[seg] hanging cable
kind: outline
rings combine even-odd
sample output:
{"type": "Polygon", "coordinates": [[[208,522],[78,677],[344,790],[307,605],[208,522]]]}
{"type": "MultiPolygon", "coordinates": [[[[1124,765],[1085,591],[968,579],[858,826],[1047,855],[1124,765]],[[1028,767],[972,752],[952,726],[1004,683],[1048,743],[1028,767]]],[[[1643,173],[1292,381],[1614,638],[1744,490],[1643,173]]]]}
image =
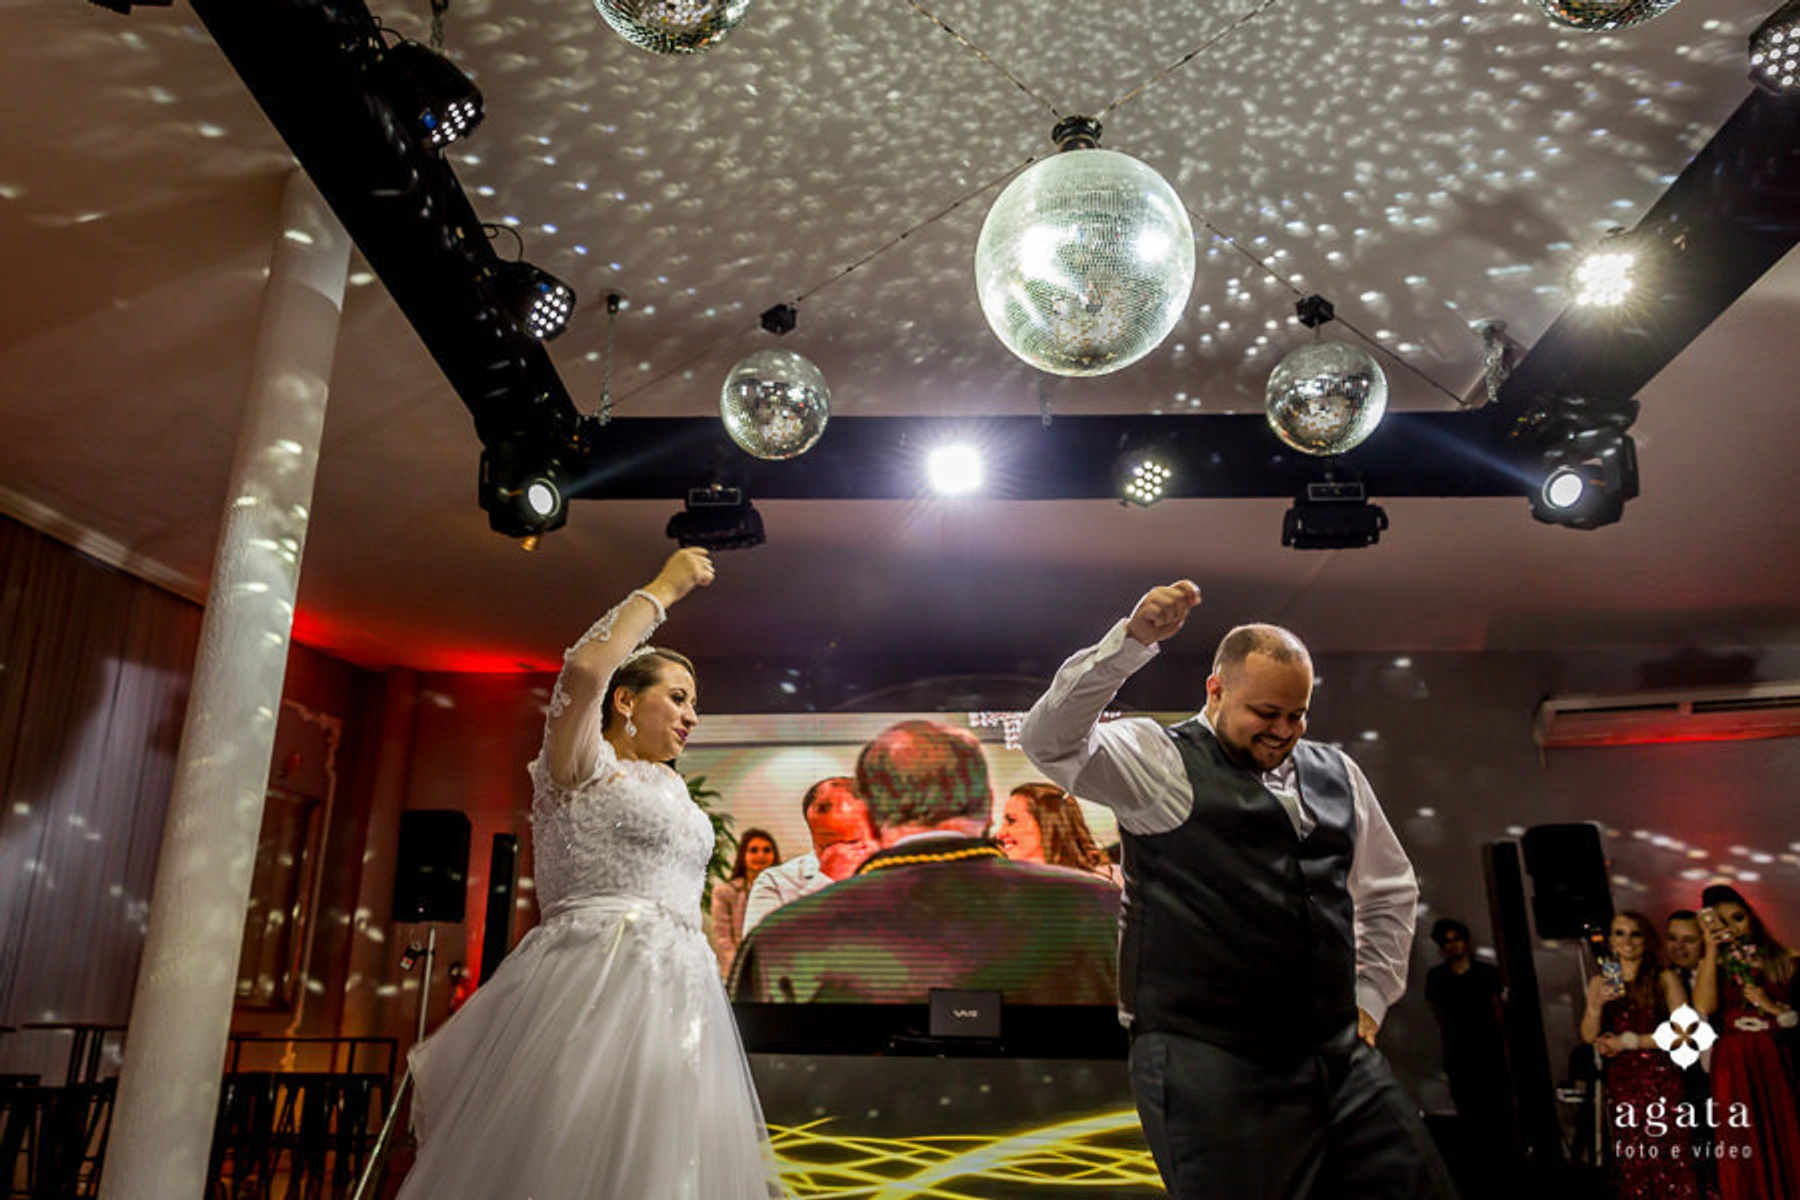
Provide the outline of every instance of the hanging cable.
{"type": "MultiPolygon", "coordinates": [[[[795,295],[790,303],[797,305],[837,283],[876,258],[898,246],[917,233],[950,215],[975,198],[1003,184],[1037,160],[1037,156],[1030,156],[998,176],[977,186],[934,213],[884,241],[855,261],[817,284],[795,295]]],[[[738,328],[716,339],[682,361],[614,399],[614,407],[647,391],[709,357],[721,346],[760,326],[760,322],[738,328]]]]}
{"type": "Polygon", "coordinates": [[[603,426],[610,423],[613,417],[612,381],[617,317],[623,305],[623,296],[616,292],[608,294],[606,302],[607,320],[607,332],[603,363],[603,374],[600,405],[595,415],[598,423],[603,426]]]}
{"type": "Polygon", "coordinates": [[[446,45],[445,26],[445,19],[449,6],[449,0],[430,0],[431,21],[430,34],[430,45],[433,50],[441,54],[445,52],[446,45]]]}
{"type": "Polygon", "coordinates": [[[1060,119],[1063,115],[1053,104],[1035,91],[1010,71],[999,64],[960,33],[916,0],[908,0],[912,7],[948,34],[985,64],[997,71],[1028,96],[1046,108],[1055,118],[1060,119]]]}
{"type": "Polygon", "coordinates": [[[976,197],[1001,185],[1037,161],[1035,154],[1008,169],[1000,175],[981,184],[956,199],[942,209],[884,242],[824,282],[796,296],[793,302],[797,304],[801,301],[836,282],[885,253],[924,229],[948,216],[976,197]]]}
{"type": "MultiPolygon", "coordinates": [[[[1307,294],[1290,278],[1282,274],[1262,258],[1248,249],[1201,214],[1189,207],[1188,211],[1193,220],[1222,242],[1255,265],[1266,277],[1287,288],[1299,299],[1307,294]]],[[[1332,318],[1362,341],[1461,406],[1468,405],[1465,398],[1426,373],[1399,354],[1365,333],[1340,313],[1332,318]]]]}
{"type": "Polygon", "coordinates": [[[1168,67],[1116,98],[1098,114],[1102,119],[1149,88],[1173,75],[1195,58],[1216,46],[1274,6],[1279,0],[1262,0],[1256,6],[1176,60],[1168,67]]]}

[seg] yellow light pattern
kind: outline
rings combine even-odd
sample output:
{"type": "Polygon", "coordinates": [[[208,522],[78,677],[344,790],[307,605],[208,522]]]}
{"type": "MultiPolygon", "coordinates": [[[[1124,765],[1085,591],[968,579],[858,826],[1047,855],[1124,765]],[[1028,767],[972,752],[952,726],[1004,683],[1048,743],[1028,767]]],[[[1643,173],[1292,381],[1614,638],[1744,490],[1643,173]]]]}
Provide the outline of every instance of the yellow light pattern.
{"type": "Polygon", "coordinates": [[[1125,1109],[1004,1135],[951,1135],[898,1138],[830,1134],[830,1118],[795,1126],[770,1126],[771,1144],[779,1162],[786,1195],[793,1200],[981,1200],[1050,1190],[1074,1197],[1106,1192],[1122,1195],[1162,1195],[1162,1187],[1134,1110],[1125,1109]]]}

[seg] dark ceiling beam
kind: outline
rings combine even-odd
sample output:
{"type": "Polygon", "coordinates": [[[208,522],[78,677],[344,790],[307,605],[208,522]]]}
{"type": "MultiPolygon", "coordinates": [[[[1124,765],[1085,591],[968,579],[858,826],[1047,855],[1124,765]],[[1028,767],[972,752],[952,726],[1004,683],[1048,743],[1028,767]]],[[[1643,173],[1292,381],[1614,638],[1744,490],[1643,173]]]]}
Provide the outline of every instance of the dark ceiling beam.
{"type": "Polygon", "coordinates": [[[1491,452],[1491,420],[1483,413],[1391,413],[1369,440],[1347,455],[1325,460],[1294,452],[1276,439],[1263,415],[1057,417],[1046,427],[1038,416],[949,418],[833,417],[819,443],[797,459],[769,462],[750,457],[731,443],[717,418],[635,418],[593,429],[585,453],[565,460],[567,495],[584,499],[666,499],[715,480],[744,488],[753,499],[910,499],[926,494],[924,461],[931,448],[952,440],[973,443],[983,454],[987,479],[981,495],[994,500],[1118,499],[1115,463],[1124,449],[1154,449],[1175,467],[1169,498],[1292,497],[1326,479],[1362,483],[1368,495],[1385,497],[1525,495],[1537,481],[1491,452]]]}
{"type": "Polygon", "coordinates": [[[1501,388],[1500,406],[1514,417],[1541,408],[1548,396],[1577,395],[1608,401],[1631,399],[1800,240],[1800,103],[1754,89],[1631,232],[1627,241],[1638,253],[1647,293],[1620,312],[1567,310],[1544,333],[1501,388]]]}
{"type": "Polygon", "coordinates": [[[427,147],[391,104],[379,65],[380,32],[362,0],[194,0],[196,12],[405,315],[471,414],[483,443],[531,429],[546,432],[573,421],[576,412],[542,343],[502,316],[483,286],[483,271],[497,261],[485,232],[451,167],[427,147]]]}

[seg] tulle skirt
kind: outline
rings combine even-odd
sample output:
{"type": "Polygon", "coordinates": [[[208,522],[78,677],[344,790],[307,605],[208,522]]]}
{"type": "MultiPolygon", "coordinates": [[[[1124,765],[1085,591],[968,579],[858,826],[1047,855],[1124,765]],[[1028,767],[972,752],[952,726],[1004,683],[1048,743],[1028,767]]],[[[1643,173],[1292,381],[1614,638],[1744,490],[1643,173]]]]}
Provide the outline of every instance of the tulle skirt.
{"type": "Polygon", "coordinates": [[[782,1194],[749,1070],[710,947],[701,931],[645,900],[584,900],[552,910],[457,1014],[409,1055],[415,1083],[413,1124],[420,1150],[398,1200],[765,1200],[782,1194]]]}

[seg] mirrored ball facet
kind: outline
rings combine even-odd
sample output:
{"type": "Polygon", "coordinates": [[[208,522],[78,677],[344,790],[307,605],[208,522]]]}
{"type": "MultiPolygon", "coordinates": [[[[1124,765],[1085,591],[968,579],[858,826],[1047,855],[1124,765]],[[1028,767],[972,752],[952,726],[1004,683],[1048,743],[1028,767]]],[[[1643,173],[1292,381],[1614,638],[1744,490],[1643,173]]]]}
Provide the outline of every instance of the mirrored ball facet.
{"type": "Polygon", "coordinates": [[[1555,22],[1577,29],[1597,32],[1615,30],[1637,25],[1654,18],[1674,7],[1681,0],[1538,0],[1540,8],[1555,22]]]}
{"type": "Polygon", "coordinates": [[[1018,357],[1042,370],[1067,377],[1103,375],[1126,367],[1156,348],[1179,320],[1191,290],[1196,266],[1193,233],[1187,210],[1172,188],[1152,168],[1126,155],[1097,148],[1062,152],[1023,171],[995,201],[983,225],[976,252],[975,275],[980,303],[993,332],[1018,357]]]}
{"type": "Polygon", "coordinates": [[[594,0],[595,6],[605,21],[619,34],[634,45],[656,53],[673,55],[703,52],[722,41],[743,21],[750,7],[751,0],[594,0]]]}
{"type": "Polygon", "coordinates": [[[817,367],[802,356],[785,350],[769,349],[755,352],[738,362],[727,375],[721,393],[720,414],[728,434],[741,449],[759,459],[774,460],[793,458],[811,448],[824,433],[829,414],[829,392],[825,379],[817,367]]]}
{"type": "Polygon", "coordinates": [[[1306,345],[1287,355],[1272,371],[1267,387],[1266,411],[1269,424],[1280,439],[1296,450],[1316,456],[1344,453],[1366,440],[1377,428],[1385,412],[1389,390],[1385,374],[1373,357],[1359,347],[1335,342],[1319,342],[1306,345]]]}

